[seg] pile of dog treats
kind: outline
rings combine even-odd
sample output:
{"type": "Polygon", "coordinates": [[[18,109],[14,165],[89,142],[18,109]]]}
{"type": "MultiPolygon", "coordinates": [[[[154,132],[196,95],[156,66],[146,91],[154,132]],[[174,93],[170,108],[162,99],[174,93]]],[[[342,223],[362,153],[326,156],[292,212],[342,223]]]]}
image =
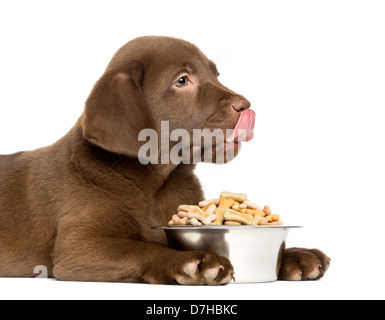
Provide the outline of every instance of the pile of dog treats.
{"type": "Polygon", "coordinates": [[[255,204],[249,201],[247,195],[242,193],[236,193],[222,192],[220,198],[202,201],[197,205],[180,205],[178,208],[178,214],[173,215],[172,219],[169,223],[169,226],[204,225],[283,225],[279,215],[272,213],[268,205],[262,209],[255,204]]]}

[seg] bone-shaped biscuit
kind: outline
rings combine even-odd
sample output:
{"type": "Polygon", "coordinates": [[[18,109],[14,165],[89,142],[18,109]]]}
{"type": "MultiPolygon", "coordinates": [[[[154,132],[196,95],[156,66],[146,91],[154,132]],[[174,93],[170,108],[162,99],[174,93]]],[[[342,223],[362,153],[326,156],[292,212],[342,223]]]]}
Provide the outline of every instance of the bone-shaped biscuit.
{"type": "Polygon", "coordinates": [[[189,219],[187,222],[188,225],[192,225],[197,226],[202,225],[202,222],[199,221],[195,218],[191,218],[193,219],[189,219]]]}
{"type": "Polygon", "coordinates": [[[200,208],[198,206],[192,205],[181,205],[178,207],[178,211],[187,212],[189,212],[196,208],[200,208]]]}
{"type": "Polygon", "coordinates": [[[182,218],[177,215],[173,215],[172,220],[167,223],[171,226],[185,226],[187,224],[188,218],[182,218]]]}
{"type": "Polygon", "coordinates": [[[188,213],[193,211],[195,209],[201,209],[197,206],[191,205],[180,205],[178,208],[178,216],[181,218],[188,218],[188,213]]]}
{"type": "MultiPolygon", "coordinates": [[[[254,214],[253,223],[251,224],[255,225],[259,225],[262,219],[264,219],[260,214],[256,214],[255,216],[254,214]]],[[[265,220],[267,221],[266,218],[265,220]]]]}
{"type": "Polygon", "coordinates": [[[224,214],[225,210],[230,208],[235,204],[237,203],[234,199],[230,198],[221,197],[219,201],[219,207],[215,210],[216,220],[211,224],[214,225],[222,225],[224,220],[224,214]]]}
{"type": "MultiPolygon", "coordinates": [[[[205,225],[210,225],[215,219],[216,221],[216,216],[214,213],[216,207],[214,204],[209,206],[205,213],[199,206],[189,205],[180,205],[178,208],[178,213],[177,217],[185,219],[188,219],[187,222],[189,225],[189,220],[194,219],[196,219],[200,221],[205,225]]],[[[196,221],[192,221],[194,225],[196,225],[196,221]]],[[[176,224],[174,220],[174,225],[176,224]]]]}
{"type": "Polygon", "coordinates": [[[252,225],[253,223],[253,217],[252,215],[240,213],[231,209],[226,209],[224,213],[224,219],[230,221],[235,221],[240,223],[244,225],[252,225]]]}
{"type": "Polygon", "coordinates": [[[258,208],[256,204],[254,203],[252,203],[248,200],[247,200],[243,202],[242,205],[246,205],[246,209],[254,209],[254,210],[258,208]]]}
{"type": "Polygon", "coordinates": [[[221,193],[221,198],[231,198],[239,202],[243,202],[247,200],[247,195],[242,193],[232,193],[224,191],[224,192],[221,193]]]}
{"type": "Polygon", "coordinates": [[[236,193],[222,192],[220,199],[215,199],[200,201],[199,206],[193,205],[182,205],[178,207],[178,214],[173,216],[172,220],[168,223],[171,225],[199,225],[203,224],[208,225],[221,225],[224,223],[228,225],[240,224],[253,225],[283,225],[282,221],[280,220],[280,216],[276,214],[272,215],[271,209],[267,206],[262,209],[255,204],[249,201],[246,194],[236,193]]]}
{"type": "Polygon", "coordinates": [[[257,210],[249,209],[241,209],[240,212],[244,214],[250,214],[254,216],[255,215],[262,215],[260,216],[265,217],[265,213],[263,211],[256,209],[257,210]]]}
{"type": "Polygon", "coordinates": [[[215,199],[206,200],[199,202],[199,207],[203,208],[207,206],[207,205],[214,204],[217,206],[219,205],[219,200],[220,200],[219,198],[215,198],[215,199]]]}
{"type": "Polygon", "coordinates": [[[214,213],[217,208],[218,207],[214,204],[209,205],[204,211],[202,208],[202,212],[203,211],[207,214],[214,214],[214,213]]]}
{"type": "Polygon", "coordinates": [[[194,209],[188,213],[188,218],[191,219],[195,218],[196,219],[200,221],[205,225],[209,225],[214,221],[217,219],[216,215],[211,213],[212,214],[203,212],[200,208],[196,208],[194,209]]]}
{"type": "Polygon", "coordinates": [[[225,220],[224,225],[236,226],[240,226],[241,224],[240,222],[232,221],[226,221],[225,220]]]}

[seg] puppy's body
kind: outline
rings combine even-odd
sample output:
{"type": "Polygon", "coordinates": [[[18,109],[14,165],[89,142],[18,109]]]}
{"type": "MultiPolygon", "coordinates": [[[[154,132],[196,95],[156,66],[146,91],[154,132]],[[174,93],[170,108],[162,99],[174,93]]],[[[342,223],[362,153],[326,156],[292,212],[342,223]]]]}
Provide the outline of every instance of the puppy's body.
{"type": "MultiPolygon", "coordinates": [[[[87,101],[85,110],[80,119],[67,135],[53,145],[39,150],[0,157],[0,277],[33,277],[35,266],[44,265],[50,276],[63,280],[88,281],[110,281],[194,284],[226,284],[233,278],[233,269],[227,258],[204,252],[182,252],[167,248],[164,233],[150,229],[151,225],[165,225],[180,204],[197,203],[204,199],[200,184],[194,173],[194,165],[154,164],[142,165],[138,159],[138,133],[145,128],[151,128],[159,132],[160,122],[166,120],[170,122],[170,129],[183,128],[191,132],[194,128],[233,129],[241,112],[251,106],[245,99],[220,84],[216,67],[192,44],[177,39],[158,37],[145,37],[134,40],[120,49],[95,87],[87,101]],[[174,82],[185,79],[187,84],[181,87],[174,82]]],[[[280,277],[286,280],[304,271],[304,281],[320,264],[322,268],[313,278],[322,277],[330,262],[324,254],[305,250],[291,251],[286,264],[284,260],[280,277]],[[298,264],[302,257],[306,263],[306,268],[298,264]]]]}
{"type": "MultiPolygon", "coordinates": [[[[8,277],[34,277],[34,268],[39,265],[47,266],[50,276],[54,276],[53,269],[54,263],[59,267],[63,258],[76,272],[73,276],[75,280],[123,281],[131,271],[129,266],[118,278],[113,274],[115,266],[101,263],[106,252],[114,263],[124,259],[121,253],[132,248],[131,241],[142,241],[166,245],[166,240],[162,232],[149,230],[149,226],[165,225],[180,203],[196,203],[204,198],[199,183],[193,172],[194,166],[181,165],[168,177],[164,177],[153,168],[141,165],[137,159],[113,154],[89,143],[83,137],[78,123],[68,135],[52,146],[34,151],[0,157],[0,175],[2,179],[0,187],[0,275],[8,277]],[[99,246],[90,250],[88,245],[92,246],[99,241],[103,244],[108,241],[122,243],[103,248],[103,252],[98,252],[99,246]],[[93,273],[88,272],[93,264],[93,273]],[[100,279],[95,278],[96,270],[100,279]],[[82,269],[87,274],[81,275],[82,269]]],[[[133,264],[132,269],[141,268],[133,264]]],[[[134,277],[133,281],[143,280],[134,277]]]]}

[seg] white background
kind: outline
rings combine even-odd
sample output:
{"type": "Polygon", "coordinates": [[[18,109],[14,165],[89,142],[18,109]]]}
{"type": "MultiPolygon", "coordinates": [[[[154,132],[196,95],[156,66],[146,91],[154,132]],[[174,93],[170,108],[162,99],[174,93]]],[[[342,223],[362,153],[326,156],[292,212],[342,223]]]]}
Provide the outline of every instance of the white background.
{"type": "Polygon", "coordinates": [[[275,212],[281,214],[286,225],[303,225],[304,229],[291,231],[287,245],[321,248],[332,258],[332,265],[326,277],[320,281],[303,283],[279,282],[266,284],[232,285],[217,288],[95,283],[67,283],[44,279],[0,279],[0,298],[171,299],[332,299],[385,298],[383,271],[384,258],[385,130],[385,6],[383,1],[309,1],[124,1],[14,1],[0,2],[0,154],[33,149],[54,143],[72,127],[82,112],[88,94],[118,48],[133,38],[143,35],[165,35],[183,38],[197,44],[207,56],[216,62],[221,73],[220,79],[225,85],[247,97],[257,114],[256,138],[246,145],[236,161],[224,166],[199,165],[197,170],[209,198],[224,190],[248,193],[250,198],[261,205],[269,204],[275,212]]]}

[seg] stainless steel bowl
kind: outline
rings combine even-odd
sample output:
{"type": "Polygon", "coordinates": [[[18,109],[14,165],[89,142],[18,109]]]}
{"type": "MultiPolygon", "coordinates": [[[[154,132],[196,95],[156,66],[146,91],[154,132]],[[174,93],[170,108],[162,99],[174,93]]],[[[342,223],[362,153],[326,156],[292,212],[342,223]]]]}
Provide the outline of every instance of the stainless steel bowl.
{"type": "Polygon", "coordinates": [[[190,226],[154,227],[158,229],[162,229],[166,232],[168,243],[170,247],[178,250],[194,250],[209,251],[228,258],[233,265],[235,273],[235,278],[237,283],[271,282],[278,280],[278,271],[288,234],[290,229],[295,228],[301,228],[294,226],[224,226],[190,226]]]}

